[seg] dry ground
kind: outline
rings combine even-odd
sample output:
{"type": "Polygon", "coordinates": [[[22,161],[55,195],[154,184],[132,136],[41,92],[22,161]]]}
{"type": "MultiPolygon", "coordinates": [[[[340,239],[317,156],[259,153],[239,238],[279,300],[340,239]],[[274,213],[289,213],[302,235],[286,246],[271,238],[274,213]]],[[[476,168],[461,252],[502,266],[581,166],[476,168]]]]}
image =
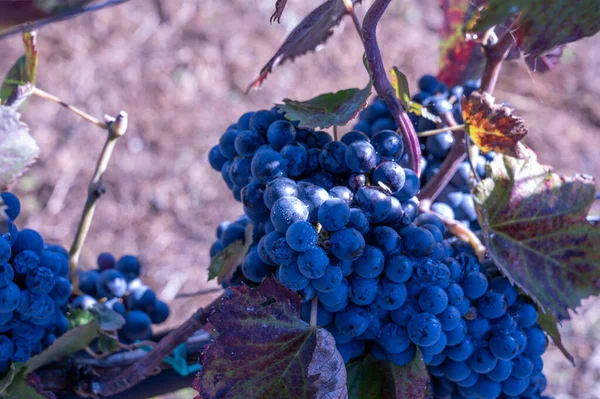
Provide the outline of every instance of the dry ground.
{"type": "MultiPolygon", "coordinates": [[[[210,169],[205,155],[225,128],[245,111],[268,107],[286,97],[306,99],[323,92],[365,85],[361,45],[350,22],[340,28],[325,50],[278,69],[266,81],[262,90],[244,97],[244,89],[290,31],[320,0],[290,1],[280,25],[268,25],[274,0],[231,0],[226,2],[185,0],[163,1],[164,9],[159,12],[157,1],[133,0],[125,5],[43,29],[39,36],[40,59],[38,86],[100,117],[126,109],[131,119],[128,135],[118,144],[105,179],[109,190],[101,200],[82,259],[84,267],[92,267],[96,255],[101,251],[138,254],[145,261],[145,278],[170,305],[174,311],[167,327],[175,326],[217,294],[211,294],[184,299],[173,297],[178,293],[214,288],[215,284],[206,282],[208,253],[217,223],[241,214],[241,206],[232,199],[219,175],[210,169]]],[[[496,96],[514,106],[530,128],[528,142],[546,163],[553,164],[560,173],[599,175],[600,121],[600,51],[600,36],[571,45],[562,66],[544,75],[530,74],[521,62],[510,63],[503,70],[496,96]]],[[[25,209],[19,225],[39,229],[48,240],[70,245],[86,193],[86,187],[104,139],[103,132],[53,104],[34,98],[21,110],[41,148],[41,158],[14,189],[23,200],[25,209]]],[[[399,66],[413,83],[422,73],[436,73],[437,29],[442,19],[435,0],[395,0],[383,20],[379,35],[386,64],[399,66]]],[[[579,367],[572,369],[554,348],[545,357],[550,384],[549,392],[559,398],[600,399],[600,304],[592,302],[562,329],[567,345],[577,357],[579,367]]],[[[0,42],[0,71],[6,71],[22,51],[19,37],[0,42]]]]}

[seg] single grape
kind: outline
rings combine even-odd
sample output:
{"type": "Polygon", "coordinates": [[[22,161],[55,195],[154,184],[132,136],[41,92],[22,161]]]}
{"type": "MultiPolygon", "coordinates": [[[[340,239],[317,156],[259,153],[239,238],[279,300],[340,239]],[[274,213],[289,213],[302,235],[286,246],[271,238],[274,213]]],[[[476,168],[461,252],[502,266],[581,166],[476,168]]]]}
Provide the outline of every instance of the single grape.
{"type": "Polygon", "coordinates": [[[457,327],[452,330],[446,331],[448,341],[448,345],[450,346],[459,344],[467,335],[468,331],[467,326],[464,320],[465,319],[461,319],[457,327]]]}
{"type": "MultiPolygon", "coordinates": [[[[5,209],[6,214],[10,219],[14,221],[19,216],[21,209],[21,205],[19,200],[16,195],[10,192],[6,191],[0,194],[0,196],[6,208],[5,209]]],[[[5,262],[0,262],[3,263],[5,262]]]]}
{"type": "Polygon", "coordinates": [[[418,227],[409,227],[402,230],[401,235],[405,250],[416,257],[425,257],[431,254],[436,241],[430,231],[426,229],[418,227]]]}
{"type": "Polygon", "coordinates": [[[310,280],[301,273],[296,265],[292,264],[288,264],[279,267],[277,271],[277,279],[284,285],[291,290],[297,291],[302,289],[309,285],[310,280]]]}
{"type": "Polygon", "coordinates": [[[349,336],[355,337],[363,333],[367,329],[369,322],[368,313],[362,308],[356,306],[350,305],[345,310],[340,312],[335,315],[335,324],[339,331],[349,336]]]}
{"type": "Polygon", "coordinates": [[[344,200],[333,198],[334,199],[329,199],[323,202],[319,208],[318,213],[318,219],[323,228],[331,232],[343,229],[348,223],[350,219],[350,208],[344,200]]]}
{"type": "Polygon", "coordinates": [[[120,297],[124,296],[127,290],[127,282],[124,277],[122,273],[114,269],[108,269],[101,272],[98,278],[96,288],[99,296],[109,298],[120,297]]]}
{"type": "Polygon", "coordinates": [[[151,334],[151,320],[149,315],[142,311],[138,310],[132,310],[125,317],[126,321],[125,325],[122,327],[121,332],[128,338],[132,340],[142,340],[148,338],[151,334]]]}
{"type": "Polygon", "coordinates": [[[277,120],[276,116],[271,112],[267,110],[259,110],[253,114],[250,118],[249,123],[249,128],[254,131],[260,134],[261,136],[266,137],[268,129],[271,124],[277,120]]]}
{"type": "Polygon", "coordinates": [[[441,323],[439,321],[434,315],[426,313],[420,313],[411,319],[408,325],[408,330],[409,336],[412,342],[419,346],[424,347],[433,345],[440,338],[442,331],[441,323]]]}
{"type": "Polygon", "coordinates": [[[468,363],[472,370],[481,374],[484,374],[489,372],[495,368],[498,360],[487,348],[478,348],[472,355],[469,359],[468,363]]]}
{"type": "Polygon", "coordinates": [[[352,130],[344,135],[340,141],[346,145],[348,145],[347,146],[356,141],[360,140],[369,142],[369,138],[367,135],[360,131],[356,130],[352,130]]]}
{"type": "Polygon", "coordinates": [[[502,382],[502,392],[506,394],[506,395],[517,396],[524,392],[527,388],[529,381],[528,379],[510,377],[502,382]]]}
{"type": "Polygon", "coordinates": [[[21,299],[21,291],[15,283],[11,282],[5,286],[0,288],[0,313],[6,313],[11,312],[19,307],[21,299]]]}
{"type": "Polygon", "coordinates": [[[308,278],[313,279],[317,279],[323,277],[326,269],[329,263],[329,258],[323,249],[319,247],[314,247],[301,253],[298,257],[298,268],[301,273],[308,278]]]}
{"type": "Polygon", "coordinates": [[[447,360],[443,365],[444,369],[444,375],[448,380],[456,382],[464,380],[469,377],[472,372],[467,362],[461,361],[459,362],[451,360],[447,360]]]}
{"type": "Polygon", "coordinates": [[[336,232],[330,237],[331,246],[331,250],[334,255],[341,260],[355,260],[361,257],[365,249],[365,243],[363,235],[353,228],[347,228],[336,232]]]}
{"type": "Polygon", "coordinates": [[[488,287],[488,283],[486,277],[482,273],[478,272],[471,272],[467,273],[461,283],[464,293],[466,297],[472,300],[476,299],[484,295],[488,287]]]}
{"type": "Polygon", "coordinates": [[[387,258],[385,265],[385,271],[387,278],[394,282],[401,283],[408,281],[412,276],[414,268],[414,263],[412,259],[404,255],[394,255],[391,257],[387,258]]]}
{"type": "Polygon", "coordinates": [[[441,323],[444,331],[450,331],[455,329],[459,324],[461,319],[461,315],[459,310],[455,306],[448,306],[437,316],[441,323]]]}
{"type": "Polygon", "coordinates": [[[418,301],[420,306],[423,311],[432,314],[437,315],[443,312],[446,308],[448,304],[448,297],[445,291],[441,287],[435,286],[431,286],[426,288],[420,293],[418,301]]]}
{"type": "Polygon", "coordinates": [[[377,165],[377,157],[375,149],[368,141],[362,140],[353,142],[345,148],[345,155],[344,153],[345,162],[352,172],[357,173],[369,173],[377,165]]]}
{"type": "Polygon", "coordinates": [[[380,291],[376,298],[376,302],[384,309],[389,310],[394,310],[399,309],[403,305],[406,300],[407,296],[407,291],[406,286],[402,283],[395,283],[388,279],[384,279],[380,285],[380,291]]]}
{"type": "Polygon", "coordinates": [[[352,228],[363,234],[367,233],[370,228],[370,224],[369,219],[365,212],[358,208],[350,208],[350,218],[347,224],[347,227],[352,228]]]}
{"type": "Polygon", "coordinates": [[[345,158],[348,146],[341,142],[337,141],[331,141],[326,144],[321,151],[319,158],[320,164],[324,171],[333,174],[341,174],[348,171],[348,167],[346,163],[345,158]]]}
{"type": "Polygon", "coordinates": [[[289,122],[284,120],[279,120],[272,123],[268,128],[267,133],[267,137],[269,142],[275,150],[279,150],[285,146],[289,144],[293,143],[296,137],[296,130],[294,126],[289,122]]]}
{"type": "Polygon", "coordinates": [[[548,345],[548,340],[542,330],[536,327],[532,327],[534,328],[530,328],[526,331],[527,337],[527,345],[524,354],[530,358],[535,358],[541,356],[545,351],[548,345]]]}
{"type": "Polygon", "coordinates": [[[396,198],[402,202],[404,202],[417,195],[420,189],[420,181],[418,176],[410,169],[404,168],[405,181],[404,184],[400,190],[393,194],[396,198]]]}
{"type": "Polygon", "coordinates": [[[0,239],[0,264],[4,264],[8,262],[12,256],[12,252],[10,242],[5,239],[0,239]]]}
{"type": "Polygon", "coordinates": [[[457,361],[466,361],[471,355],[475,349],[474,344],[471,338],[467,336],[458,344],[453,346],[449,346],[446,350],[446,356],[450,359],[457,361]]]}
{"type": "Polygon", "coordinates": [[[282,197],[276,201],[271,210],[271,221],[278,232],[285,234],[287,230],[294,222],[307,220],[309,216],[309,212],[308,208],[300,199],[292,197],[282,197]]]}
{"type": "Polygon", "coordinates": [[[298,143],[293,143],[285,146],[280,150],[280,154],[282,155],[285,160],[287,164],[287,175],[294,177],[299,176],[305,171],[307,166],[308,156],[306,148],[302,145],[298,143]]]}

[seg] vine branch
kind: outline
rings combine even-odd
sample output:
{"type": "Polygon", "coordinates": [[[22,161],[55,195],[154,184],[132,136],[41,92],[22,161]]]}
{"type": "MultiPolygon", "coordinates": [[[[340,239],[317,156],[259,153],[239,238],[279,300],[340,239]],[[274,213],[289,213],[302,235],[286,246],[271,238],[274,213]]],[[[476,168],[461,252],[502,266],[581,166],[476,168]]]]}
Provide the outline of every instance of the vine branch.
{"type": "Polygon", "coordinates": [[[510,27],[504,32],[496,43],[492,45],[484,47],[486,59],[485,67],[483,72],[481,86],[480,90],[487,92],[491,94],[494,92],[495,88],[503,62],[507,57],[511,47],[514,43],[514,39],[512,35],[510,27]]]}
{"type": "Polygon", "coordinates": [[[391,0],[375,0],[367,12],[363,22],[362,34],[365,50],[366,57],[371,71],[374,86],[378,94],[385,102],[392,113],[407,146],[409,157],[409,166],[420,176],[420,165],[421,153],[419,141],[413,126],[406,112],[396,97],[394,89],[387,77],[376,35],[376,30],[378,23],[388,6],[391,0]]]}
{"type": "Polygon", "coordinates": [[[352,0],[343,0],[345,6],[352,19],[354,25],[356,29],[361,40],[364,44],[364,39],[363,37],[361,24],[357,16],[352,0]]]}
{"type": "Polygon", "coordinates": [[[87,121],[95,125],[100,128],[107,130],[108,128],[107,124],[98,120],[84,111],[63,101],[59,98],[38,88],[39,87],[33,87],[31,93],[39,97],[56,103],[64,107],[70,111],[81,117],[87,121]]]}
{"type": "Polygon", "coordinates": [[[69,252],[69,261],[71,273],[74,271],[78,263],[82,248],[90,228],[94,213],[97,199],[105,192],[102,180],[103,175],[106,169],[115,146],[118,139],[126,133],[128,122],[128,114],[122,110],[116,118],[105,116],[105,121],[108,132],[106,141],[96,164],[94,173],[89,185],[87,198],[77,230],[74,240],[69,252]]]}

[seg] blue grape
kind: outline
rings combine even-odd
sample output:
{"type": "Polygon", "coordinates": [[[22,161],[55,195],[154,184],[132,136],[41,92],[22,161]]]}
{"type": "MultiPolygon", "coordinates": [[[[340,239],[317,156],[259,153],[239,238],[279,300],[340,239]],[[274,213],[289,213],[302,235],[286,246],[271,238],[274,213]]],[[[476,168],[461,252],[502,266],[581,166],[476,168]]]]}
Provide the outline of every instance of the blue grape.
{"type": "Polygon", "coordinates": [[[269,142],[275,150],[278,150],[289,144],[293,143],[296,137],[296,130],[294,126],[289,122],[284,120],[280,120],[272,123],[269,127],[267,131],[267,137],[269,142]]]}
{"type": "Polygon", "coordinates": [[[464,380],[469,377],[472,371],[468,364],[466,362],[462,361],[459,362],[451,360],[447,360],[444,364],[444,375],[448,380],[456,382],[464,380]]]}
{"type": "Polygon", "coordinates": [[[13,261],[14,268],[17,273],[22,274],[26,274],[40,266],[40,259],[38,254],[33,251],[29,250],[24,250],[16,255],[13,261]]]}
{"type": "Polygon", "coordinates": [[[538,312],[534,305],[529,303],[521,302],[517,302],[515,309],[517,320],[518,327],[523,329],[531,327],[536,323],[538,316],[538,312]]]}
{"type": "Polygon", "coordinates": [[[360,131],[356,130],[352,130],[344,135],[340,141],[346,145],[348,145],[347,146],[356,141],[365,141],[369,142],[369,137],[364,133],[360,131]]]}
{"type": "Polygon", "coordinates": [[[418,303],[413,299],[407,299],[401,307],[390,312],[390,316],[393,321],[398,325],[402,327],[407,327],[412,319],[414,317],[420,313],[420,308],[419,310],[418,303]]]}
{"type": "Polygon", "coordinates": [[[277,277],[279,281],[289,289],[297,291],[302,289],[309,285],[310,280],[302,274],[299,270],[297,265],[293,264],[287,264],[279,267],[277,271],[277,277]]]}
{"type": "Polygon", "coordinates": [[[347,335],[354,337],[361,335],[367,328],[369,323],[368,314],[365,309],[351,305],[344,310],[335,314],[335,324],[339,331],[347,335]]]}
{"type": "Polygon", "coordinates": [[[0,360],[2,361],[9,360],[13,354],[14,350],[14,344],[12,340],[6,336],[4,335],[0,335],[0,360]]]}
{"type": "Polygon", "coordinates": [[[288,229],[286,233],[286,240],[289,246],[294,250],[300,252],[305,251],[315,246],[318,241],[318,235],[314,226],[306,221],[296,221],[288,229]]]}
{"type": "Polygon", "coordinates": [[[11,282],[13,281],[15,273],[13,267],[9,264],[4,264],[0,265],[0,287],[2,287],[6,286],[11,282]]]}
{"type": "Polygon", "coordinates": [[[507,278],[499,276],[492,279],[489,284],[489,289],[499,292],[503,294],[506,300],[508,307],[512,306],[516,301],[518,297],[518,291],[516,287],[512,285],[507,278]]]}
{"type": "Polygon", "coordinates": [[[226,131],[221,137],[219,141],[219,149],[222,155],[226,158],[230,160],[236,157],[238,154],[235,148],[235,141],[240,131],[232,129],[226,131]]]}
{"type": "Polygon", "coordinates": [[[534,366],[533,362],[528,358],[524,356],[517,356],[512,362],[512,376],[516,378],[528,378],[533,375],[534,366]]]}
{"type": "Polygon", "coordinates": [[[489,320],[485,318],[480,315],[478,315],[475,319],[467,321],[469,332],[471,336],[477,339],[485,339],[489,338],[489,333],[490,335],[491,328],[489,320]]]}
{"type": "MultiPolygon", "coordinates": [[[[388,359],[393,363],[398,366],[405,366],[409,364],[414,358],[416,353],[416,347],[411,344],[403,352],[395,354],[393,353],[388,353],[386,357],[388,359]]],[[[387,359],[382,359],[385,360],[387,359]]]]}
{"type": "Polygon", "coordinates": [[[371,186],[361,187],[356,193],[355,200],[356,206],[362,209],[369,217],[371,222],[376,223],[383,221],[387,217],[391,210],[391,204],[390,197],[382,188],[371,186]]]}
{"type": "Polygon", "coordinates": [[[12,255],[11,245],[10,245],[9,241],[8,241],[4,239],[0,239],[0,264],[4,264],[8,262],[10,259],[12,255]]]}
{"type": "Polygon", "coordinates": [[[368,141],[362,140],[352,142],[349,146],[345,146],[345,151],[344,155],[345,163],[353,173],[367,173],[374,169],[378,161],[375,149],[368,141]]]}
{"type": "Polygon", "coordinates": [[[430,75],[424,75],[419,79],[418,84],[419,90],[432,94],[437,93],[440,87],[440,82],[434,76],[430,75]]]}
{"type": "Polygon", "coordinates": [[[534,328],[530,328],[526,331],[527,337],[527,345],[524,354],[530,358],[535,358],[541,356],[545,351],[548,345],[548,341],[543,331],[536,327],[532,327],[534,328]]]}
{"type": "Polygon", "coordinates": [[[264,201],[267,208],[271,209],[275,202],[279,199],[283,197],[298,197],[298,190],[296,182],[288,178],[283,177],[271,181],[268,183],[264,192],[264,201]]]}
{"type": "Polygon", "coordinates": [[[79,272],[78,279],[78,283],[79,283],[78,287],[80,291],[93,297],[97,296],[97,284],[99,273],[97,270],[91,270],[89,271],[83,271],[79,272]]]}
{"type": "Polygon", "coordinates": [[[25,340],[20,339],[16,338],[13,338],[14,348],[15,348],[11,358],[15,362],[19,362],[23,363],[27,362],[30,358],[32,353],[32,348],[31,343],[25,340]]]}
{"type": "Polygon", "coordinates": [[[278,232],[285,234],[287,230],[294,222],[307,220],[309,216],[309,209],[300,199],[292,197],[282,197],[276,201],[271,210],[271,221],[278,232]]]}
{"type": "Polygon", "coordinates": [[[101,272],[98,278],[96,288],[99,296],[108,298],[109,299],[116,297],[120,297],[124,296],[127,289],[127,283],[122,273],[114,269],[108,269],[101,272]]]}
{"type": "Polygon", "coordinates": [[[448,340],[447,344],[450,346],[459,344],[467,335],[468,331],[467,326],[464,320],[465,319],[461,319],[457,327],[453,329],[445,332],[448,340]]]}
{"type": "MultiPolygon", "coordinates": [[[[316,325],[322,327],[327,325],[332,322],[334,317],[332,313],[327,311],[319,304],[317,307],[317,316],[316,325]]],[[[301,319],[309,324],[311,317],[311,311],[312,307],[310,302],[305,302],[301,308],[301,319]]]]}
{"type": "Polygon", "coordinates": [[[517,396],[524,392],[527,388],[529,381],[528,379],[517,378],[513,377],[509,377],[509,378],[502,382],[502,390],[506,395],[517,396]]]}
{"type": "MultiPolygon", "coordinates": [[[[21,205],[19,200],[16,195],[10,192],[4,191],[0,196],[6,208],[5,209],[6,214],[11,220],[15,220],[19,216],[21,209],[21,205]]],[[[4,261],[0,263],[4,263],[4,261]]]]}
{"type": "Polygon", "coordinates": [[[411,343],[411,341],[408,336],[407,329],[400,327],[393,323],[387,323],[381,330],[378,341],[381,346],[385,349],[388,354],[395,354],[400,353],[407,349],[411,343]]]}
{"type": "Polygon", "coordinates": [[[324,276],[327,267],[329,263],[329,258],[323,249],[319,247],[315,247],[301,253],[298,257],[298,268],[301,273],[308,278],[313,279],[317,279],[324,276]]]}
{"type": "Polygon", "coordinates": [[[450,331],[455,329],[458,325],[460,323],[461,317],[460,311],[455,307],[450,305],[448,306],[437,316],[441,323],[444,331],[450,331]]]}
{"type": "Polygon", "coordinates": [[[385,265],[385,272],[388,279],[394,282],[399,283],[403,283],[409,280],[412,276],[414,268],[414,263],[412,259],[404,255],[394,255],[387,259],[385,265]]]}
{"type": "Polygon", "coordinates": [[[497,364],[491,371],[486,374],[488,378],[494,381],[501,382],[505,380],[510,377],[513,369],[512,362],[505,360],[498,360],[497,364]]]}
{"type": "Polygon", "coordinates": [[[464,292],[462,288],[459,284],[453,283],[446,288],[446,290],[448,297],[449,304],[455,306],[461,303],[464,299],[464,292]]]}
{"type": "Polygon", "coordinates": [[[495,319],[500,317],[505,314],[507,308],[507,304],[506,299],[504,295],[498,292],[492,291],[488,291],[479,299],[478,306],[479,313],[485,317],[489,319],[495,319]]]}
{"type": "Polygon", "coordinates": [[[466,297],[472,300],[476,299],[484,295],[488,287],[488,283],[486,277],[482,273],[478,272],[471,272],[466,274],[461,283],[464,293],[466,297]]]}
{"type": "Polygon", "coordinates": [[[457,361],[466,361],[470,357],[473,352],[475,348],[473,342],[469,337],[465,337],[460,343],[456,345],[450,346],[446,349],[446,356],[450,359],[457,361]]]}
{"type": "Polygon", "coordinates": [[[296,264],[298,257],[298,253],[291,248],[284,237],[282,237],[275,240],[272,245],[272,248],[269,248],[270,252],[269,253],[270,257],[276,265],[281,265],[296,264]]]}
{"type": "Polygon", "coordinates": [[[140,340],[147,339],[151,334],[151,320],[149,315],[142,311],[138,310],[132,310],[127,314],[125,318],[126,322],[121,331],[126,337],[132,340],[140,340]]]}
{"type": "Polygon", "coordinates": [[[358,231],[362,234],[365,234],[370,228],[370,224],[369,219],[365,212],[358,208],[350,208],[350,218],[347,224],[347,227],[352,228],[358,231]]]}
{"type": "Polygon", "coordinates": [[[383,130],[374,135],[371,142],[380,158],[383,160],[398,161],[402,156],[404,152],[404,145],[400,136],[392,130],[383,130]]]}
{"type": "Polygon", "coordinates": [[[329,264],[326,269],[322,277],[312,280],[311,284],[317,291],[322,292],[331,292],[335,290],[342,282],[343,278],[343,272],[340,267],[335,265],[329,264]]]}
{"type": "Polygon", "coordinates": [[[329,194],[331,198],[335,198],[340,199],[347,203],[350,206],[352,202],[354,197],[354,193],[348,188],[343,186],[336,186],[329,190],[329,194]]]}
{"type": "Polygon", "coordinates": [[[19,304],[21,300],[21,291],[15,283],[11,282],[5,286],[0,288],[0,313],[6,313],[11,312],[19,307],[19,304]]]}
{"type": "Polygon", "coordinates": [[[404,169],[395,162],[391,161],[384,161],[375,168],[372,174],[372,180],[374,185],[383,185],[390,190],[391,193],[395,193],[402,189],[406,179],[404,169]]]}
{"type": "Polygon", "coordinates": [[[426,313],[420,313],[413,317],[408,324],[408,330],[409,336],[412,342],[419,346],[424,347],[433,345],[440,338],[442,331],[441,323],[439,321],[434,315],[426,313]]]}
{"type": "Polygon", "coordinates": [[[483,374],[488,373],[496,367],[498,360],[487,348],[478,348],[468,360],[469,365],[473,371],[483,374]]]}
{"type": "Polygon", "coordinates": [[[287,162],[287,175],[295,177],[300,175],[306,170],[308,156],[307,151],[303,145],[296,143],[285,145],[280,151],[280,153],[287,162]]]}
{"type": "Polygon", "coordinates": [[[319,159],[320,164],[324,171],[334,174],[340,174],[348,171],[348,167],[345,160],[345,157],[348,146],[338,141],[331,141],[326,144],[323,147],[320,154],[319,159]]]}
{"type": "Polygon", "coordinates": [[[278,152],[266,148],[265,150],[257,151],[251,162],[251,173],[254,178],[268,182],[280,177],[286,176],[287,162],[283,156],[278,152]]]}
{"type": "Polygon", "coordinates": [[[219,147],[219,145],[214,145],[210,150],[208,156],[209,163],[213,169],[220,172],[227,159],[222,153],[219,147]]]}
{"type": "Polygon", "coordinates": [[[299,198],[308,207],[309,213],[309,221],[312,223],[316,223],[318,220],[318,209],[325,201],[329,199],[329,195],[327,191],[321,187],[311,183],[307,182],[301,182],[298,184],[299,198]]]}
{"type": "Polygon", "coordinates": [[[430,231],[426,229],[418,227],[408,227],[402,231],[401,236],[402,237],[405,250],[416,257],[425,257],[431,254],[436,241],[430,231]]]}
{"type": "Polygon", "coordinates": [[[435,286],[431,286],[425,288],[420,294],[418,299],[419,305],[423,311],[429,313],[437,315],[443,312],[446,308],[448,304],[448,297],[445,291],[441,287],[435,286]]]}
{"type": "Polygon", "coordinates": [[[400,190],[393,194],[396,198],[402,202],[404,202],[417,195],[420,189],[420,181],[418,176],[410,169],[404,168],[405,181],[404,184],[400,190]]]}
{"type": "Polygon", "coordinates": [[[323,228],[331,232],[343,229],[348,223],[350,219],[350,209],[348,205],[344,200],[333,198],[334,199],[329,199],[323,202],[319,208],[318,213],[318,219],[323,228]]]}
{"type": "Polygon", "coordinates": [[[365,250],[365,243],[363,235],[353,228],[347,228],[336,232],[330,238],[332,252],[339,260],[355,260],[361,257],[361,256],[365,250]]]}
{"type": "Polygon", "coordinates": [[[447,338],[446,334],[442,332],[439,339],[433,345],[421,348],[421,351],[425,357],[431,359],[425,363],[430,364],[435,356],[441,353],[446,349],[447,345],[447,338]]]}
{"type": "Polygon", "coordinates": [[[326,325],[324,328],[331,333],[335,340],[336,344],[345,344],[349,343],[353,340],[353,336],[347,335],[339,331],[339,330],[334,323],[333,323],[326,325]]]}
{"type": "Polygon", "coordinates": [[[58,305],[66,303],[72,291],[72,285],[70,281],[66,278],[61,276],[57,276],[55,282],[55,283],[52,289],[49,294],[53,301],[58,305]]]}
{"type": "Polygon", "coordinates": [[[363,254],[354,262],[354,268],[356,273],[361,276],[365,278],[374,278],[378,276],[382,273],[384,266],[385,258],[382,252],[378,248],[368,245],[367,245],[364,250],[363,254]]]}
{"type": "Polygon", "coordinates": [[[236,137],[234,141],[234,147],[236,152],[240,155],[244,157],[252,157],[260,147],[264,145],[265,141],[261,135],[255,131],[249,130],[242,130],[236,137]]]}
{"type": "Polygon", "coordinates": [[[407,290],[405,285],[401,283],[395,283],[387,279],[386,279],[381,282],[380,288],[380,292],[376,298],[376,302],[383,308],[387,310],[395,310],[399,308],[403,305],[407,298],[407,290]]]}
{"type": "Polygon", "coordinates": [[[356,192],[360,188],[365,186],[367,182],[367,178],[365,174],[354,174],[349,177],[348,182],[348,187],[354,192],[356,192]]]}
{"type": "Polygon", "coordinates": [[[333,291],[329,292],[317,292],[317,296],[324,307],[335,308],[344,307],[348,304],[349,300],[349,285],[347,280],[343,279],[341,284],[333,291]]]}
{"type": "MultiPolygon", "coordinates": [[[[86,310],[93,308],[97,304],[97,300],[92,297],[88,295],[80,295],[73,300],[71,304],[71,308],[86,310]]],[[[19,313],[26,315],[25,310],[22,311],[21,308],[23,305],[23,300],[19,309],[19,313]]]]}

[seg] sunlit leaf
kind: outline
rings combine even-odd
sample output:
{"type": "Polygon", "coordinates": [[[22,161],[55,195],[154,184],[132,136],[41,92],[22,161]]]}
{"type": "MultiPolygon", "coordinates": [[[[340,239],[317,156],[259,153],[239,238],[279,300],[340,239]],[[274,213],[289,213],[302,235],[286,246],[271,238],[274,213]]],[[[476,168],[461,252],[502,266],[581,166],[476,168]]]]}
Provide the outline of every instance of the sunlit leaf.
{"type": "Polygon", "coordinates": [[[462,109],[465,128],[473,142],[484,152],[488,152],[493,151],[518,157],[522,157],[522,146],[518,143],[527,134],[527,130],[522,119],[513,115],[512,110],[505,105],[495,104],[494,99],[490,94],[476,91],[471,94],[469,98],[463,97],[462,109]]]}
{"type": "Polygon", "coordinates": [[[35,81],[38,59],[38,51],[36,45],[36,32],[27,32],[23,34],[23,40],[25,48],[25,54],[19,58],[7,74],[0,88],[0,103],[11,106],[15,109],[14,103],[21,103],[23,100],[23,95],[30,95],[27,90],[22,89],[20,94],[18,91],[21,86],[33,85],[35,81]]]}
{"type": "Polygon", "coordinates": [[[483,71],[485,58],[481,44],[467,37],[468,29],[473,22],[479,5],[484,1],[480,0],[470,1],[460,0],[440,0],[443,17],[443,21],[438,32],[441,38],[440,47],[438,79],[450,87],[463,84],[467,81],[479,78],[483,71]]]}
{"type": "Polygon", "coordinates": [[[407,76],[396,67],[392,67],[390,71],[392,78],[392,85],[394,88],[396,96],[406,111],[423,117],[437,123],[441,123],[441,118],[432,113],[425,107],[411,100],[407,76]]]}
{"type": "Polygon", "coordinates": [[[574,3],[560,0],[489,0],[486,7],[482,10],[475,28],[479,30],[484,30],[498,24],[506,24],[506,20],[512,18],[517,21],[514,26],[514,36],[519,47],[525,54],[540,55],[560,45],[575,41],[583,37],[592,36],[600,30],[600,5],[597,0],[580,0],[574,3]]]}
{"type": "Polygon", "coordinates": [[[10,183],[17,177],[21,175],[35,160],[39,153],[39,149],[34,139],[30,136],[28,126],[24,123],[20,121],[20,114],[8,107],[0,106],[0,189],[5,190],[10,183]]]}
{"type": "Polygon", "coordinates": [[[596,191],[593,179],[585,176],[565,177],[556,174],[551,167],[539,164],[531,150],[526,159],[518,159],[505,155],[496,157],[488,166],[488,177],[474,187],[473,197],[477,207],[479,221],[484,230],[486,243],[493,259],[506,275],[535,300],[547,311],[553,312],[560,320],[569,318],[568,309],[575,309],[582,299],[600,293],[600,228],[594,226],[587,221],[586,217],[595,199],[596,191]]]}
{"type": "MultiPolygon", "coordinates": [[[[347,13],[347,10],[342,0],[327,0],[302,20],[288,36],[282,45],[275,54],[262,69],[258,77],[249,85],[248,90],[258,88],[275,67],[287,61],[315,50],[326,42],[329,37],[333,34],[333,30],[347,13]]],[[[352,0],[354,5],[362,0],[352,0]]]]}
{"type": "Polygon", "coordinates": [[[216,332],[215,339],[205,354],[202,368],[195,385],[204,399],[218,398],[245,399],[250,397],[271,398],[317,398],[322,399],[347,398],[346,371],[343,361],[335,346],[335,341],[327,330],[310,326],[299,318],[301,300],[298,294],[289,290],[272,278],[266,278],[258,289],[251,289],[247,286],[233,287],[230,294],[225,296],[208,319],[216,332]]]}
{"type": "Polygon", "coordinates": [[[245,231],[245,238],[242,240],[238,240],[232,243],[213,257],[209,266],[209,270],[208,277],[209,281],[216,278],[219,283],[228,283],[233,274],[238,266],[241,265],[252,243],[252,237],[253,225],[249,222],[245,231]]]}

